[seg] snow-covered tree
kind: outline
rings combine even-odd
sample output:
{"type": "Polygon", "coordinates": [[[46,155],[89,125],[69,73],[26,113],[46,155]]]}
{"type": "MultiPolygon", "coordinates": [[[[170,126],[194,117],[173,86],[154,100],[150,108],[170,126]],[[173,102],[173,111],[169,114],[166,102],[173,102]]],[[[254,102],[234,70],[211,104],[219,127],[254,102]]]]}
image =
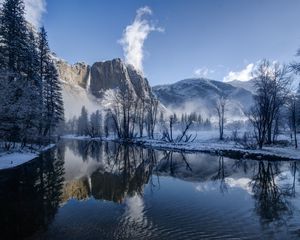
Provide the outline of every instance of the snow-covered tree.
{"type": "Polygon", "coordinates": [[[1,69],[8,69],[14,72],[23,73],[25,70],[26,59],[28,55],[28,30],[26,25],[24,8],[24,4],[23,0],[4,0],[1,10],[1,16],[0,35],[1,33],[0,44],[1,56],[0,65],[1,69]]]}
{"type": "Polygon", "coordinates": [[[51,57],[51,53],[48,42],[47,38],[47,34],[44,27],[42,27],[38,35],[38,45],[37,43],[38,51],[38,62],[37,71],[40,78],[42,82],[42,93],[43,99],[41,107],[43,113],[42,114],[43,117],[40,125],[43,136],[50,135],[54,132],[59,123],[64,120],[64,114],[61,85],[56,67],[51,57]]]}
{"type": "Polygon", "coordinates": [[[93,138],[94,137],[99,137],[101,136],[101,132],[102,118],[101,114],[99,110],[95,111],[97,112],[91,114],[90,118],[89,127],[88,131],[90,136],[93,138]]]}
{"type": "Polygon", "coordinates": [[[61,84],[59,78],[57,70],[53,62],[49,61],[47,66],[45,75],[43,83],[43,106],[44,114],[43,112],[44,135],[45,137],[48,133],[49,137],[54,131],[60,122],[64,120],[64,113],[61,84]]]}
{"type": "Polygon", "coordinates": [[[83,136],[88,135],[89,122],[88,121],[88,113],[84,105],[81,110],[81,114],[79,118],[78,119],[78,135],[83,136]]]}
{"type": "Polygon", "coordinates": [[[5,0],[1,8],[0,20],[0,59],[1,83],[0,94],[2,98],[0,102],[1,120],[1,137],[13,141],[22,141],[25,145],[28,140],[36,141],[36,132],[38,128],[38,120],[41,116],[39,107],[41,103],[41,80],[37,73],[38,60],[37,57],[36,40],[34,34],[25,20],[24,15],[24,2],[21,0],[5,0]]]}

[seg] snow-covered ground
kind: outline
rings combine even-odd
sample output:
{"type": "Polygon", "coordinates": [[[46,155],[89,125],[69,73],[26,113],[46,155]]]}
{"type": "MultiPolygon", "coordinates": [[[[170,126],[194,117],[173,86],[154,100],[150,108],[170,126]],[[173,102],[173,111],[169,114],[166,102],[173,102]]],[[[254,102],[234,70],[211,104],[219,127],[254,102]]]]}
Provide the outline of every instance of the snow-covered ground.
{"type": "Polygon", "coordinates": [[[4,152],[0,153],[0,170],[11,168],[15,167],[30,161],[38,157],[40,153],[48,150],[54,147],[55,145],[56,144],[51,144],[47,146],[36,150],[30,150],[26,148],[15,150],[8,152],[4,152]]]}
{"type": "Polygon", "coordinates": [[[210,141],[200,140],[198,139],[193,142],[187,143],[170,143],[159,140],[141,139],[136,139],[135,142],[141,145],[158,149],[172,150],[176,151],[199,152],[206,152],[216,154],[220,154],[240,158],[262,159],[269,160],[273,159],[276,160],[282,159],[283,160],[300,160],[300,150],[296,149],[291,146],[285,147],[271,146],[273,147],[265,147],[261,150],[246,149],[232,141],[220,141],[213,139],[210,141]]]}
{"type": "MultiPolygon", "coordinates": [[[[216,154],[222,154],[234,157],[241,158],[261,159],[270,160],[281,160],[279,159],[288,160],[300,160],[300,150],[295,148],[291,144],[287,146],[278,145],[276,146],[265,146],[262,150],[254,149],[247,149],[241,145],[234,141],[230,140],[231,135],[231,131],[225,131],[225,140],[221,142],[218,138],[218,131],[211,130],[213,131],[207,130],[209,131],[197,131],[197,138],[193,142],[185,143],[171,143],[160,140],[161,139],[160,134],[156,135],[155,139],[141,138],[137,138],[133,141],[137,144],[147,147],[151,147],[156,149],[167,150],[181,151],[196,152],[204,152],[216,154]]],[[[88,140],[92,138],[86,136],[80,136],[68,135],[63,138],[69,139],[88,140]]],[[[291,141],[289,134],[283,134],[278,136],[278,140],[284,140],[288,142],[291,141]]],[[[102,140],[106,141],[117,140],[116,138],[111,136],[110,138],[97,138],[93,140],[102,140]]],[[[300,134],[297,138],[300,139],[300,134]]],[[[196,134],[194,131],[192,134],[196,134]]]]}

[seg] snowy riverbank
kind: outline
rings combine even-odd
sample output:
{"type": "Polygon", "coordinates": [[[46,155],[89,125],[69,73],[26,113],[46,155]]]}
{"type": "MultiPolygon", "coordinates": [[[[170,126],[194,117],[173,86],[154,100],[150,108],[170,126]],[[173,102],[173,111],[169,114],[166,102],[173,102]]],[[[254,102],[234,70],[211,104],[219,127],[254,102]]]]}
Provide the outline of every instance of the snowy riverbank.
{"type": "Polygon", "coordinates": [[[0,152],[0,170],[17,167],[18,166],[30,161],[38,157],[41,153],[50,149],[54,147],[55,145],[56,144],[51,144],[49,145],[35,150],[27,148],[26,147],[22,149],[13,149],[12,151],[6,152],[0,152]]]}
{"type": "MultiPolygon", "coordinates": [[[[296,149],[292,146],[265,146],[262,150],[256,149],[247,149],[233,141],[228,140],[226,141],[220,141],[210,133],[211,134],[205,134],[203,138],[198,137],[194,142],[186,143],[171,143],[155,139],[141,138],[137,138],[131,141],[133,143],[143,147],[152,148],[159,150],[167,150],[189,152],[202,152],[214,154],[222,155],[238,159],[243,158],[249,159],[278,160],[300,160],[300,150],[296,149]]],[[[81,136],[67,135],[62,138],[68,139],[87,140],[117,141],[121,141],[113,137],[105,138],[96,138],[92,139],[87,136],[81,136]]],[[[281,136],[280,139],[285,139],[285,136],[281,136]]]]}
{"type": "Polygon", "coordinates": [[[246,149],[239,146],[234,142],[224,142],[216,140],[210,142],[198,140],[191,143],[170,143],[158,140],[141,139],[137,139],[133,141],[139,145],[156,149],[161,150],[167,150],[189,152],[202,152],[221,155],[239,159],[242,158],[248,159],[267,160],[300,160],[300,150],[292,147],[278,147],[280,146],[265,147],[261,150],[255,149],[246,149]]]}

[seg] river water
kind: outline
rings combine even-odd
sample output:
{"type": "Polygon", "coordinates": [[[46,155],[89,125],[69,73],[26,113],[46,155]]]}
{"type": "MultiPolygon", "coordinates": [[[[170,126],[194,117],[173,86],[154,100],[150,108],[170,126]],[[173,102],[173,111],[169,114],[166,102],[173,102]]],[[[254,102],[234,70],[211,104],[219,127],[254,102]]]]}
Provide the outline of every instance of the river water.
{"type": "Polygon", "coordinates": [[[130,145],[122,145],[112,142],[105,142],[70,140],[63,140],[57,148],[46,152],[38,158],[20,167],[0,172],[0,239],[147,239],[300,239],[300,177],[299,173],[300,163],[294,162],[274,162],[247,160],[238,160],[206,154],[184,154],[175,152],[146,149],[130,145]]]}

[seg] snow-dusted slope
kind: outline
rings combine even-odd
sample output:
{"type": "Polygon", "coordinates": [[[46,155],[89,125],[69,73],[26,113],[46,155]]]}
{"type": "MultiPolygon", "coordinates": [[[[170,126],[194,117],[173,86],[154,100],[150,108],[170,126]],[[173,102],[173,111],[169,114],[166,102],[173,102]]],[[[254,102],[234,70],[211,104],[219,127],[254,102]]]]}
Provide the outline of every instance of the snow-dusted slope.
{"type": "Polygon", "coordinates": [[[243,88],[253,93],[255,93],[254,79],[253,81],[253,79],[248,81],[243,81],[235,80],[228,82],[227,83],[235,87],[239,88],[243,88]]]}
{"type": "Polygon", "coordinates": [[[162,85],[153,87],[153,91],[161,102],[168,108],[176,112],[199,112],[205,117],[210,117],[215,115],[214,104],[216,100],[221,94],[225,94],[228,98],[227,113],[227,118],[231,119],[244,117],[244,112],[248,110],[252,103],[252,93],[243,88],[239,88],[223,82],[199,78],[201,79],[187,79],[168,85],[162,85]]]}

